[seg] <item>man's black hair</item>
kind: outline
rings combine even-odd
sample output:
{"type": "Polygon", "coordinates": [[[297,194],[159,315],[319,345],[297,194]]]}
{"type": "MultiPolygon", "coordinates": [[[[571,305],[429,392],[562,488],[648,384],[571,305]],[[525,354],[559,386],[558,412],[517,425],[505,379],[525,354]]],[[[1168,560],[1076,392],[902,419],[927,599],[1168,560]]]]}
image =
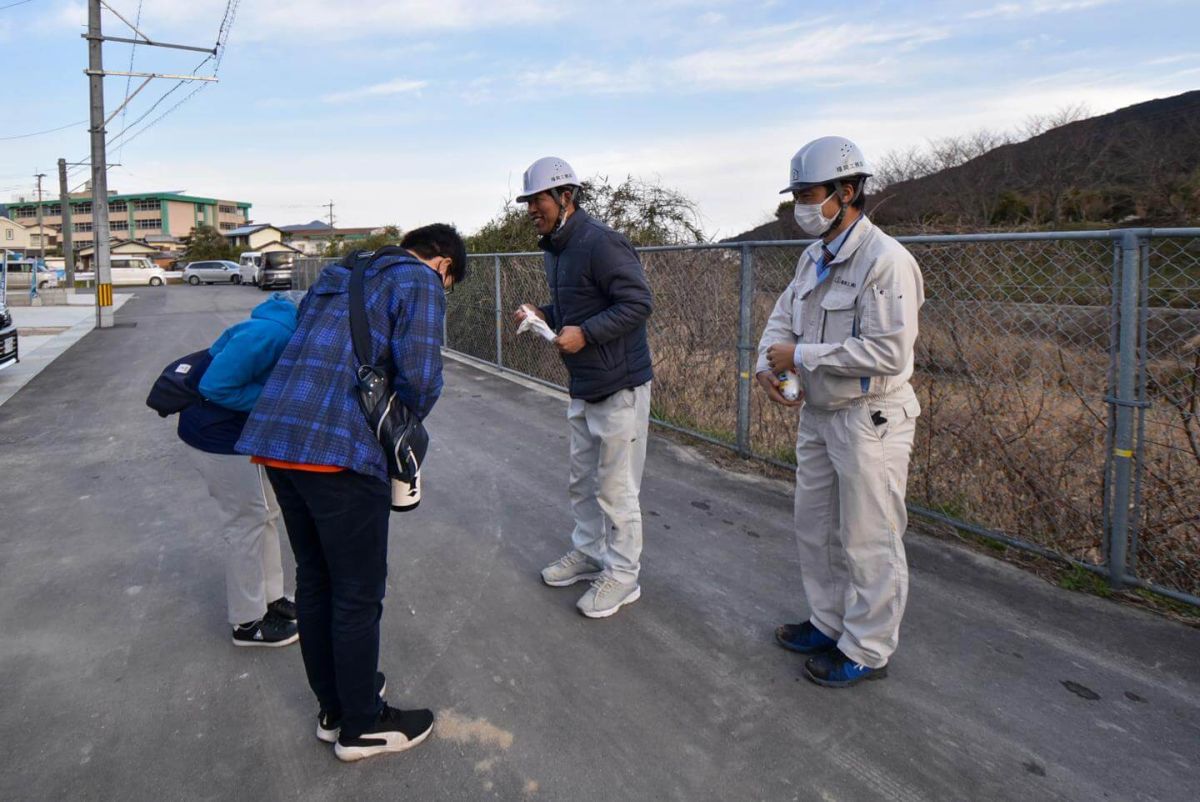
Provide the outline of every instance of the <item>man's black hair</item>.
{"type": "MultiPolygon", "coordinates": [[[[856,186],[856,194],[853,201],[850,204],[851,207],[860,211],[865,211],[867,201],[867,197],[865,184],[867,179],[861,176],[857,176],[854,181],[856,186]]],[[[827,192],[827,197],[831,196],[835,194],[840,194],[840,190],[837,182],[831,182],[825,185],[827,192]]],[[[851,183],[847,181],[845,183],[851,183]]]]}
{"type": "Polygon", "coordinates": [[[559,202],[562,191],[571,190],[571,205],[577,209],[581,208],[581,203],[582,187],[579,185],[564,185],[553,189],[549,191],[556,202],[559,202]]]}
{"type": "Polygon", "coordinates": [[[401,241],[400,246],[416,254],[423,259],[429,259],[440,256],[450,258],[451,263],[449,274],[457,284],[467,279],[467,255],[465,243],[454,226],[443,223],[436,223],[411,230],[406,233],[401,241]]]}

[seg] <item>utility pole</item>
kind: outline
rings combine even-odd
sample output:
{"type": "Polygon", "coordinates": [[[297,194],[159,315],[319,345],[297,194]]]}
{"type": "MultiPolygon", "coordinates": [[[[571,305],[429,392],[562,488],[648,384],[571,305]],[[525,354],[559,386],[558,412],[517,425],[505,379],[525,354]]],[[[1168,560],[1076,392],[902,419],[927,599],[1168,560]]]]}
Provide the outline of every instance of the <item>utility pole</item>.
{"type": "MultiPolygon", "coordinates": [[[[42,182],[46,174],[39,173],[34,176],[37,182],[37,223],[39,242],[39,258],[43,265],[45,260],[45,235],[43,227],[42,188],[42,182]]],[[[31,283],[36,293],[37,277],[36,272],[31,278],[31,283]]]]}
{"type": "Polygon", "coordinates": [[[332,200],[324,206],[327,206],[329,210],[328,216],[329,218],[329,224],[331,228],[334,226],[334,215],[333,211],[334,207],[334,203],[332,200]]]}
{"type": "Polygon", "coordinates": [[[107,166],[105,129],[101,18],[101,0],[88,0],[88,39],[89,61],[91,161],[92,183],[92,225],[94,249],[93,253],[96,296],[96,326],[102,330],[113,326],[113,309],[107,181],[107,166]]]}
{"type": "Polygon", "coordinates": [[[105,127],[152,79],[160,78],[184,81],[217,82],[216,76],[180,75],[119,71],[104,71],[101,46],[105,40],[205,53],[216,56],[221,42],[219,32],[217,44],[212,47],[198,47],[153,41],[112,7],[107,0],[88,0],[88,31],[82,37],[88,41],[89,67],[84,72],[89,77],[92,192],[92,224],[94,248],[97,328],[110,328],[113,324],[111,265],[105,127]],[[105,75],[145,78],[144,82],[135,90],[106,118],[103,85],[105,75]],[[140,38],[104,37],[101,30],[101,6],[107,8],[140,38]]]}
{"type": "Polygon", "coordinates": [[[68,298],[73,297],[75,288],[73,242],[70,200],[67,179],[67,164],[64,158],[59,158],[58,163],[61,214],[61,239],[65,265],[65,278],[66,290],[68,298]]]}

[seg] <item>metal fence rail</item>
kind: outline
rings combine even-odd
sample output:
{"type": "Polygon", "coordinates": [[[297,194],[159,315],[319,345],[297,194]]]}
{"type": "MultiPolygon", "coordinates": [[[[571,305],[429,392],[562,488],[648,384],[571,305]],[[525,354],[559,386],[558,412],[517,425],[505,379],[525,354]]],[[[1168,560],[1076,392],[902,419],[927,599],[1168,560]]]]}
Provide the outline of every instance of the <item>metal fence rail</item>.
{"type": "MultiPolygon", "coordinates": [[[[923,406],[907,493],[913,512],[1020,549],[1062,559],[1107,577],[1114,587],[1134,585],[1200,607],[1200,229],[1129,229],[1102,231],[900,237],[922,266],[926,287],[914,382],[923,406]]],[[[791,281],[806,240],[639,249],[656,301],[649,334],[655,362],[654,422],[777,466],[794,467],[795,414],[773,406],[753,385],[756,343],[776,299],[791,281]]],[[[519,304],[549,301],[540,253],[473,255],[472,277],[449,298],[445,342],[453,351],[562,389],[568,377],[554,348],[537,338],[516,335],[507,318],[519,304]]],[[[307,260],[297,265],[298,286],[307,287],[327,260],[307,260]]]]}

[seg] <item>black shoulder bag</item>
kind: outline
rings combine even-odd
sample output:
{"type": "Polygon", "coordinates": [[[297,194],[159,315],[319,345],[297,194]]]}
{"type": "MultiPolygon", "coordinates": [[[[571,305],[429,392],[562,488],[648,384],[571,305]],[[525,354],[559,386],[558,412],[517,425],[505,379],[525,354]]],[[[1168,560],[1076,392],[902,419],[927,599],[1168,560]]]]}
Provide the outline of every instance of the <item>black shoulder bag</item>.
{"type": "Polygon", "coordinates": [[[428,449],[428,434],[420,420],[397,396],[393,389],[393,369],[385,354],[380,360],[373,356],[364,293],[365,275],[368,268],[376,259],[400,251],[392,247],[373,252],[353,252],[341,263],[351,269],[349,292],[349,316],[355,362],[356,392],[361,407],[368,423],[385,452],[392,486],[392,510],[408,512],[420,504],[420,468],[428,449]]]}

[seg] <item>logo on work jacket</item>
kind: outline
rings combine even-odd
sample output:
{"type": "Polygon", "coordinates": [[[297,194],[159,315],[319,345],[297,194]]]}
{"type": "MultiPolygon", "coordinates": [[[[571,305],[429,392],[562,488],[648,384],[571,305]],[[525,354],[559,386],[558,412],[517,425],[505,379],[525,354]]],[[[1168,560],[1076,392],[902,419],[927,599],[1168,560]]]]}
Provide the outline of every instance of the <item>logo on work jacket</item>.
{"type": "Polygon", "coordinates": [[[856,283],[840,278],[834,278],[834,284],[845,286],[852,288],[856,288],[856,283]]]}

